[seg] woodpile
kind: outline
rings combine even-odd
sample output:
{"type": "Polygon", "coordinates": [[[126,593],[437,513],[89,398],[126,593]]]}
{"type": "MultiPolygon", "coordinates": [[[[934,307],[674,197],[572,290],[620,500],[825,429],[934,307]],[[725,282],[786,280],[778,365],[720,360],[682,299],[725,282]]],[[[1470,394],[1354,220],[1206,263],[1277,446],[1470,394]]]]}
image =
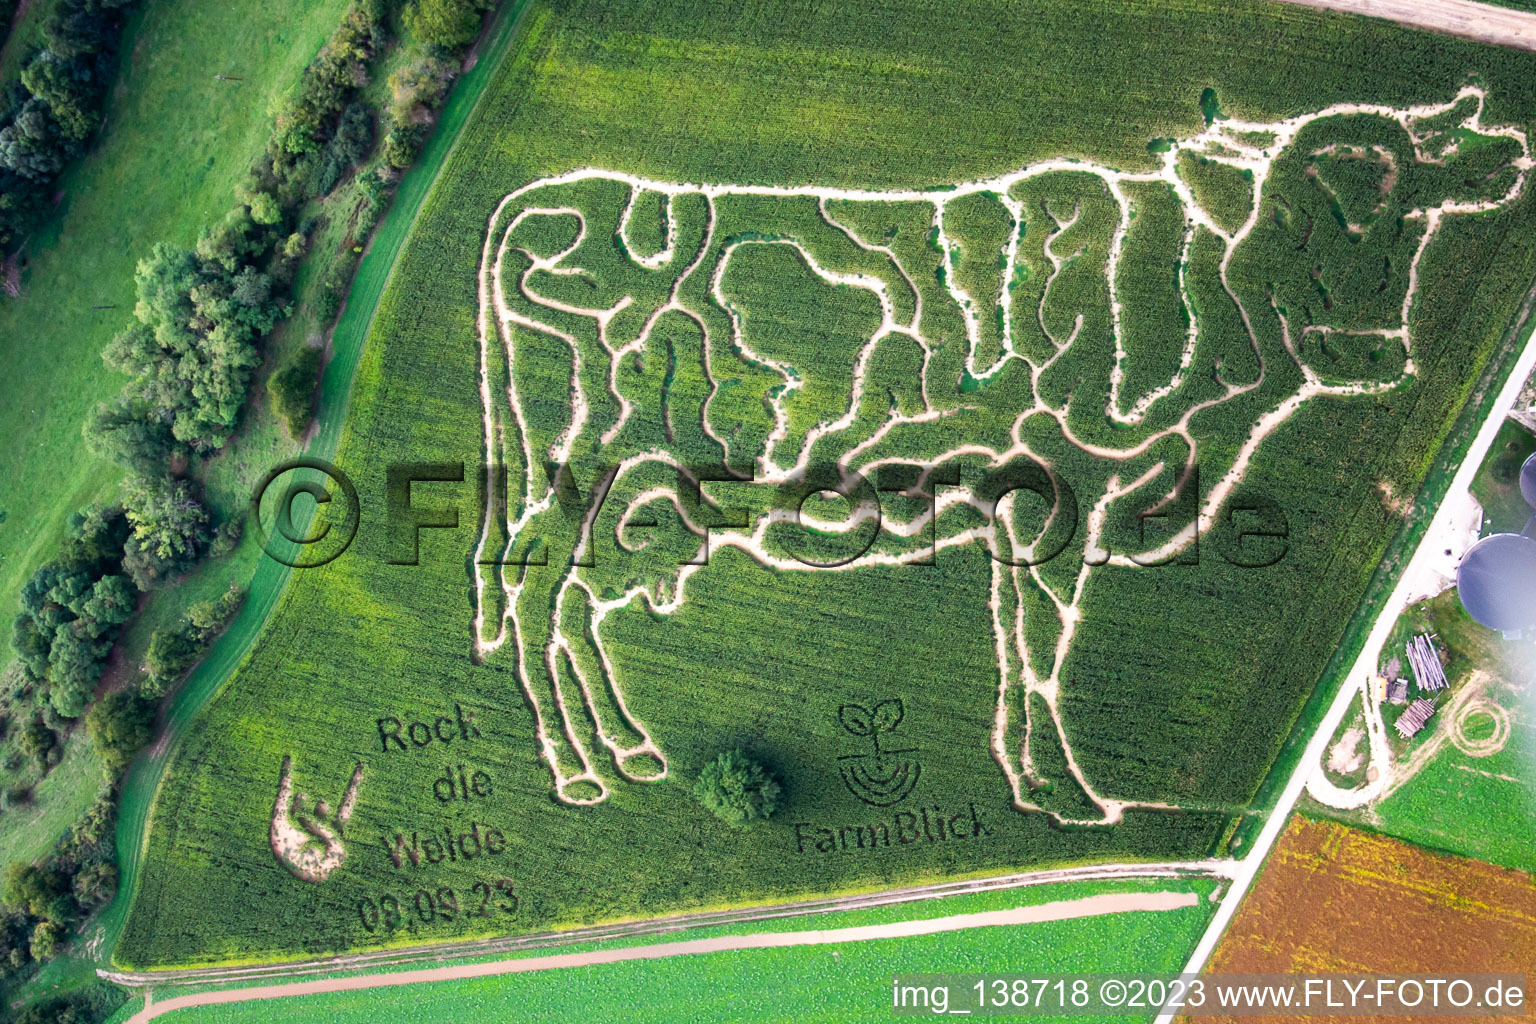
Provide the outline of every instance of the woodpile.
{"type": "Polygon", "coordinates": [[[1405,649],[1416,681],[1421,690],[1433,692],[1446,688],[1449,684],[1431,635],[1422,634],[1410,640],[1405,649]]]}
{"type": "Polygon", "coordinates": [[[1394,726],[1402,738],[1407,739],[1417,734],[1428,720],[1435,712],[1436,706],[1432,701],[1424,698],[1418,698],[1399,717],[1394,726]]]}

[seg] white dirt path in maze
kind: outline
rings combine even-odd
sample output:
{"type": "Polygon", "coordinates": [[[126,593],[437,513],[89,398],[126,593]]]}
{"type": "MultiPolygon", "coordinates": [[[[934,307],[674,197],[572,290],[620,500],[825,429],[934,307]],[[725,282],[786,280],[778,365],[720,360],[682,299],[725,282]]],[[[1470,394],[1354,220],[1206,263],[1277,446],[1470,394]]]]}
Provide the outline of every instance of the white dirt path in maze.
{"type": "MultiPolygon", "coordinates": [[[[1094,498],[1085,519],[1084,563],[1071,581],[1051,583],[1036,565],[1018,566],[994,557],[988,597],[999,679],[991,751],[1021,811],[1041,811],[1072,824],[1114,824],[1131,807],[1168,808],[1166,804],[1114,799],[1099,792],[1080,765],[1062,725],[1061,673],[1081,622],[1083,594],[1097,567],[1146,565],[1176,557],[1213,525],[1265,441],[1315,399],[1370,395],[1397,388],[1418,372],[1410,321],[1423,257],[1447,217],[1496,210],[1520,196],[1533,161],[1524,131],[1481,124],[1485,92],[1470,84],[1445,103],[1403,108],[1347,103],[1271,123],[1222,118],[1192,138],[1171,141],[1155,171],[1129,172],[1075,159],[1048,159],[998,177],[929,191],[663,182],[617,171],[586,168],[530,183],[506,196],[489,218],[479,273],[481,394],[487,465],[514,448],[527,471],[500,519],[494,501],[487,504],[476,552],[474,644],[481,659],[512,643],[519,679],[533,714],[539,749],[560,800],[577,805],[601,802],[609,790],[581,734],[589,729],[627,781],[665,778],[666,756],[625,703],[620,677],[604,646],[601,627],[608,614],[639,600],[661,615],[680,608],[696,563],[615,596],[598,594],[578,565],[563,573],[551,597],[547,644],[529,651],[520,603],[528,578],[495,562],[558,503],[553,481],[540,494],[531,466],[569,461],[579,444],[598,450],[618,437],[637,409],[618,382],[621,360],[643,350],[663,315],[683,316],[701,332],[708,389],[700,419],[703,433],[728,453],[734,441],[715,429],[709,412],[722,391],[711,361],[715,348],[736,353],[783,379],[765,398],[773,423],[753,461],[757,484],[804,481],[817,443],[856,431],[872,360],[883,341],[897,335],[914,341],[922,352],[921,410],[891,412],[868,437],[852,436],[836,460],[839,471],[869,474],[888,464],[920,462],[924,472],[964,456],[998,467],[1027,458],[1054,476],[1054,467],[1024,442],[1023,424],[1034,415],[1052,418],[1066,442],[1088,456],[1124,465],[1094,498]],[[1271,168],[1305,127],[1321,119],[1367,115],[1394,121],[1410,138],[1418,163],[1438,163],[1455,149],[1424,122],[1465,105],[1471,108],[1456,128],[1519,143],[1512,184],[1502,196],[1474,201],[1450,199],[1406,211],[1404,220],[1422,223],[1397,322],[1343,332],[1397,340],[1405,351],[1402,373],[1393,380],[1340,383],[1322,379],[1297,348],[1309,335],[1336,329],[1308,323],[1297,336],[1285,311],[1269,300],[1285,353],[1300,372],[1300,385],[1253,421],[1224,474],[1204,495],[1191,522],[1162,545],[1135,555],[1109,553],[1101,544],[1113,504],[1173,470],[1176,481],[1162,502],[1172,503],[1194,471],[1201,446],[1189,425],[1197,414],[1257,390],[1270,374],[1251,315],[1227,276],[1233,255],[1260,222],[1271,168]],[[1216,278],[1238,314],[1258,364],[1258,376],[1245,384],[1216,377],[1220,394],[1188,404],[1172,422],[1122,449],[1076,437],[1065,408],[1042,398],[1041,376],[1078,343],[1084,316],[1066,333],[1050,331],[1044,309],[1059,276],[1076,255],[1052,247],[1077,222],[1081,211],[1044,208],[1054,225],[1044,245],[1046,285],[1035,309],[1010,308],[1025,210],[1009,190],[1023,181],[1062,172],[1097,177],[1119,209],[1105,259],[1113,352],[1105,417],[1133,429],[1179,393],[1194,365],[1202,330],[1193,315],[1172,376],[1141,394],[1126,394],[1125,314],[1117,284],[1134,210],[1125,185],[1158,182],[1172,190],[1184,217],[1177,288],[1184,310],[1193,310],[1185,270],[1196,234],[1207,231],[1222,247],[1216,278]],[[789,402],[807,383],[787,362],[758,350],[723,285],[734,256],[746,246],[788,247],[812,276],[829,287],[863,293],[878,302],[880,322],[854,358],[844,413],[805,429],[797,451],[781,451],[792,434],[789,402]],[[1027,365],[1033,403],[1017,411],[1009,445],[960,444],[922,459],[880,453],[893,432],[942,421],[966,408],[940,408],[931,397],[935,339],[924,335],[924,293],[893,247],[862,236],[827,207],[831,203],[927,204],[944,269],[942,290],[964,321],[967,373],[982,385],[1015,362],[1027,365]],[[633,340],[620,344],[609,329],[634,296],[594,310],[542,295],[530,284],[535,274],[584,275],[573,256],[588,238],[589,213],[566,204],[539,205],[534,192],[598,181],[617,183],[630,190],[615,233],[627,255],[635,200],[648,191],[664,197],[665,245],[650,256],[628,256],[634,264],[656,271],[680,260],[678,197],[701,196],[707,211],[702,242],[633,340]],[[911,317],[900,317],[888,281],[824,265],[801,238],[717,238],[721,204],[746,197],[814,198],[822,223],[864,252],[887,259],[915,301],[911,317]],[[954,263],[961,244],[946,232],[945,211],[957,201],[981,193],[999,198],[1014,222],[1001,260],[1001,352],[989,366],[977,366],[982,316],[993,300],[965,292],[954,263]],[[558,439],[536,451],[514,371],[519,330],[558,340],[570,349],[569,419],[558,439]],[[1180,153],[1226,165],[1252,180],[1252,200],[1245,221],[1229,231],[1202,207],[1178,170],[1180,153]],[[1039,806],[1033,740],[1046,728],[1054,733],[1072,783],[1093,803],[1094,814],[1069,816],[1039,806]],[[551,255],[513,245],[512,234],[531,217],[575,217],[576,239],[551,255]],[[606,378],[617,419],[595,436],[582,377],[585,358],[607,359],[606,378]],[[1025,594],[1042,592],[1057,623],[1049,651],[1031,651],[1026,640],[1025,594]],[[1055,352],[1035,363],[1015,347],[1018,317],[1035,320],[1055,352]],[[1171,439],[1188,451],[1185,466],[1131,464],[1171,439]],[[559,321],[587,317],[595,328],[596,347],[529,311],[539,307],[559,321]],[[591,635],[562,621],[568,597],[586,603],[591,635]],[[692,309],[684,285],[703,273],[712,310],[692,309]],[[1034,721],[1031,696],[1042,698],[1050,721],[1034,721]],[[526,263],[514,281],[506,277],[512,253],[526,263]],[[731,337],[719,339],[709,321],[723,316],[731,337]],[[1038,672],[1031,653],[1050,667],[1038,672]]],[[[934,544],[901,551],[871,549],[839,566],[810,566],[773,546],[769,529],[795,513],[774,509],[740,529],[709,529],[693,520],[675,489],[650,487],[631,500],[618,530],[645,504],[669,501],[681,522],[707,546],[731,546],[775,570],[849,572],[872,566],[908,564],[965,543],[1033,555],[1035,542],[1017,536],[1008,498],[990,506],[969,487],[946,488],[921,515],[895,521],[863,502],[841,521],[804,517],[804,525],[823,534],[849,533],[873,520],[883,535],[911,539],[934,527],[934,544]],[[940,530],[944,511],[963,502],[986,514],[989,525],[940,530]]],[[[668,466],[714,504],[675,452],[656,449],[626,455],[595,490],[601,493],[583,521],[574,561],[590,546],[599,504],[615,483],[643,467],[668,466]]]]}

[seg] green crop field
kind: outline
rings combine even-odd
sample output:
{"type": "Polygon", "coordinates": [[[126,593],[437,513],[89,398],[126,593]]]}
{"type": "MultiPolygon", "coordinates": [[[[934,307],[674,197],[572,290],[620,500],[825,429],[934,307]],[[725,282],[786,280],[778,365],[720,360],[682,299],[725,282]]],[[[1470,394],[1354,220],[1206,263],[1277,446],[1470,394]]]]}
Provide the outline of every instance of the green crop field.
{"type": "Polygon", "coordinates": [[[0,848],[8,862],[23,861],[30,862],[46,854],[71,825],[85,815],[105,785],[104,770],[97,752],[82,735],[68,744],[63,757],[33,789],[27,804],[10,807],[0,814],[0,848]]]}
{"type": "MultiPolygon", "coordinates": [[[[991,911],[1109,893],[1193,891],[1201,897],[1197,904],[1169,911],[1124,913],[1081,919],[1001,926],[848,944],[730,951],[415,986],[177,1010],[163,1018],[171,1024],[286,1020],[369,1021],[406,1001],[412,1008],[402,1019],[458,1020],[474,1014],[532,1020],[610,1019],[620,1016],[649,1020],[863,1020],[886,1008],[891,975],[897,972],[988,971],[1099,971],[1177,972],[1216,906],[1207,899],[1214,882],[1151,882],[1071,883],[946,898],[880,908],[770,920],[752,926],[752,933],[839,929],[991,911]]],[[[740,925],[693,929],[619,944],[633,946],[743,934],[740,925]]],[[[560,949],[562,953],[616,948],[614,944],[581,943],[560,949]]],[[[153,991],[157,1003],[192,990],[172,987],[153,991]]],[[[126,1005],[113,1022],[125,1021],[141,1004],[126,1005]]]]}
{"type": "Polygon", "coordinates": [[[1526,191],[1524,127],[1536,123],[1535,57],[1272,4],[1051,2],[954,8],[910,0],[897,6],[534,4],[423,208],[378,308],[336,460],[360,488],[362,530],[341,559],[294,574],[258,646],[174,752],[150,814],[147,853],[115,961],[131,968],[255,961],[522,931],[1061,863],[1206,857],[1253,797],[1400,521],[1388,496],[1416,494],[1445,433],[1536,276],[1536,206],[1526,191]],[[990,537],[994,556],[1059,545],[1061,555],[1035,570],[1003,570],[973,536],[989,519],[973,502],[944,502],[927,525],[912,469],[941,463],[973,485],[991,458],[1083,499],[1075,530],[1017,492],[990,537]],[[825,493],[804,503],[817,528],[796,534],[774,489],[713,484],[691,497],[657,451],[689,468],[770,477],[834,463],[869,471],[895,530],[863,530],[825,493]],[[783,804],[769,821],[741,831],[710,818],[689,792],[704,763],[740,745],[782,780],[783,804]],[[386,527],[389,501],[457,512],[458,527],[411,532],[386,527]],[[742,511],[760,532],[717,531],[708,565],[693,571],[699,521],[742,511]],[[1231,503],[1270,534],[1281,511],[1289,536],[1233,538],[1231,503]],[[1183,537],[1207,499],[1199,557],[1183,537]],[[1172,565],[1128,563],[1168,541],[1172,565]],[[487,446],[510,473],[478,480],[487,446]],[[1174,489],[1167,516],[1136,517],[1174,489]]]}

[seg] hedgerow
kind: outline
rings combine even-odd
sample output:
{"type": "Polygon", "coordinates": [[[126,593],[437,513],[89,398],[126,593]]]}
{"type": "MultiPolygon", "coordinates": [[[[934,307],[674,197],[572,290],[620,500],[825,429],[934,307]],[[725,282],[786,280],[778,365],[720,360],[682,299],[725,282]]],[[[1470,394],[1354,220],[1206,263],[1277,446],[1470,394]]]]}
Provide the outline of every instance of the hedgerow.
{"type": "MultiPolygon", "coordinates": [[[[292,310],[286,294],[312,225],[299,217],[306,204],[345,178],[373,147],[375,113],[356,100],[387,38],[390,0],[357,0],[275,115],[273,134],[226,214],[203,229],[194,250],[156,243],[138,266],[135,319],[102,354],[108,363],[133,378],[116,401],[99,406],[84,426],[87,445],[128,470],[120,507],[86,509],[72,519],[62,554],[33,574],[11,636],[21,666],[7,682],[6,712],[24,724],[21,745],[47,769],[59,760],[57,736],[84,714],[87,732],[110,773],[101,814],[115,814],[116,776],[149,735],[155,705],[239,607],[244,592],[236,587],[216,601],[192,604],[183,623],[154,635],[143,674],[88,707],[118,630],[133,613],[139,591],[168,584],[204,557],[228,555],[241,534],[238,522],[212,523],[194,477],[195,461],[223,449],[244,412],[249,382],[262,360],[261,341],[292,310]]],[[[362,245],[387,205],[393,182],[375,173],[359,178],[350,229],[356,242],[330,274],[334,294],[343,291],[362,245]]],[[[102,0],[66,0],[48,30],[54,56],[70,32],[88,59],[114,5],[102,0]]],[[[11,921],[42,961],[71,941],[72,912],[11,921]]],[[[319,352],[290,366],[285,397],[305,395],[302,407],[286,408],[291,424],[307,416],[319,352]]],[[[417,99],[412,115],[424,133],[451,74],[439,72],[440,89],[417,99]]],[[[38,118],[34,103],[0,131],[0,160],[25,118],[38,118]]],[[[414,41],[432,51],[420,58],[441,67],[452,54],[439,42],[414,41]]],[[[45,51],[28,70],[42,90],[54,58],[45,51]]],[[[12,208],[9,179],[0,174],[0,215],[12,208]]],[[[86,910],[102,901],[95,887],[76,902],[86,910]]]]}

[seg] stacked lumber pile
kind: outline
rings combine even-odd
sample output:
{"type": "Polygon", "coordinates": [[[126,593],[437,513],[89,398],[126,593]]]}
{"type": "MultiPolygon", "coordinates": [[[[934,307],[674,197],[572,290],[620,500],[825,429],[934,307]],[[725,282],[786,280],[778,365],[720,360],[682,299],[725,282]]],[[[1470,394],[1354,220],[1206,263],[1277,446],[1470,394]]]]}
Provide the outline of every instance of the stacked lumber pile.
{"type": "Polygon", "coordinates": [[[1436,710],[1436,705],[1430,700],[1423,698],[1418,698],[1399,717],[1394,726],[1402,738],[1407,739],[1417,734],[1436,710]]]}
{"type": "Polygon", "coordinates": [[[1449,684],[1431,635],[1422,634],[1409,641],[1406,651],[1414,676],[1421,690],[1432,692],[1447,688],[1449,684]]]}

